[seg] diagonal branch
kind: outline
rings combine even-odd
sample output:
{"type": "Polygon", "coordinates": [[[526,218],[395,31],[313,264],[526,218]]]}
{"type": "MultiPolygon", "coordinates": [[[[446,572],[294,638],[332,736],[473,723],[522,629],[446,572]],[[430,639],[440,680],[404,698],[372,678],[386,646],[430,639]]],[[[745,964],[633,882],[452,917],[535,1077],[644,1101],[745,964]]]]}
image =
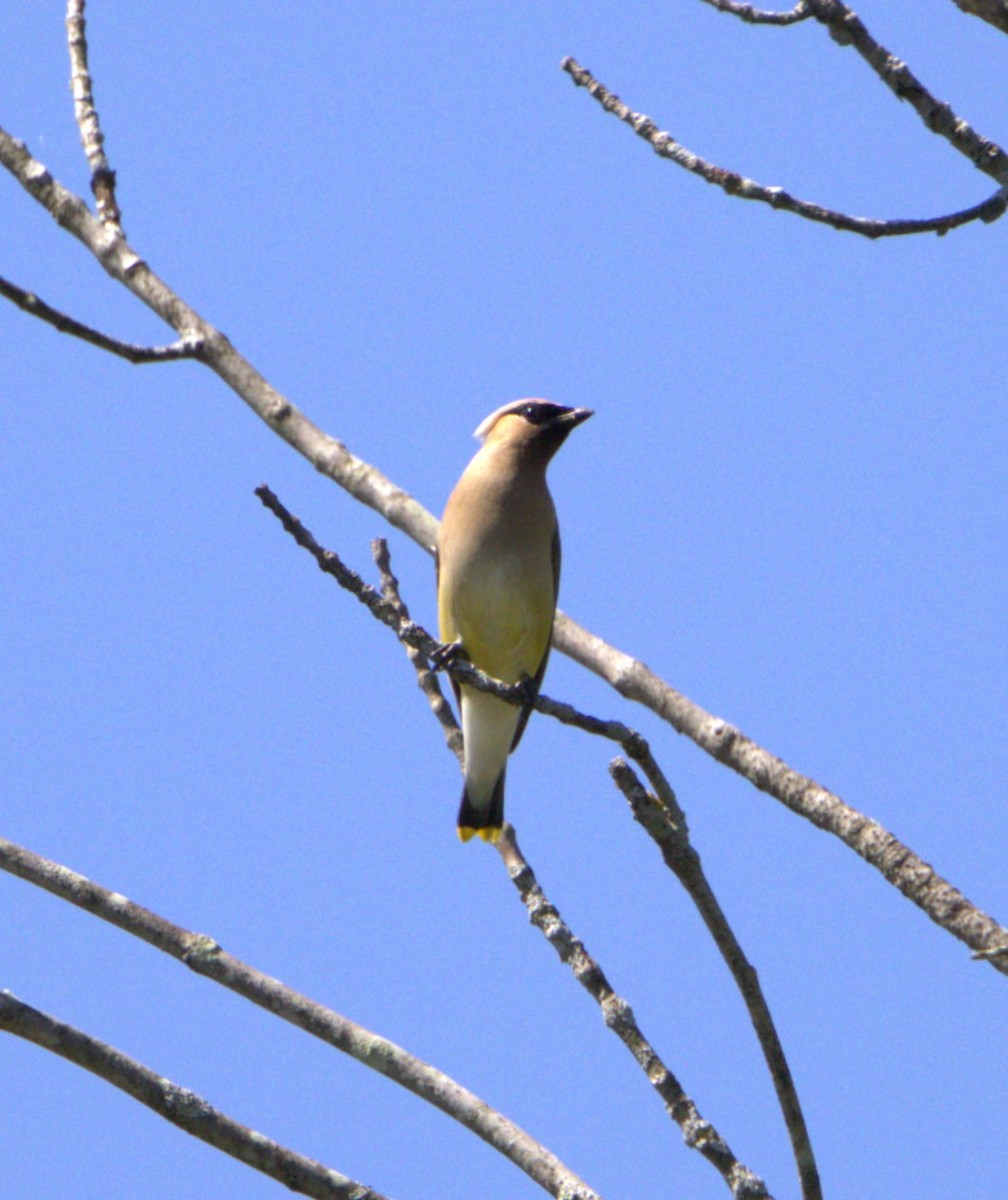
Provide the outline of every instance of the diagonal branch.
{"type": "MultiPolygon", "coordinates": [[[[759,13],[755,19],[750,6],[731,0],[703,0],[715,7],[752,23],[784,24],[811,16],[827,27],[834,40],[840,45],[852,45],[889,89],[901,100],[908,100],[929,130],[943,137],[978,168],[1004,186],[1008,186],[1008,155],[995,143],[979,134],[944,102],[937,99],[913,73],[905,62],[892,54],[874,39],[856,13],[841,0],[800,0],[793,13],[785,14],[787,21],[773,20],[774,14],[759,13]]],[[[954,0],[962,10],[974,13],[1008,31],[1008,3],[1004,0],[954,0]]]]}
{"type": "Polygon", "coordinates": [[[646,706],[716,759],[817,827],[833,834],[878,871],[933,921],[976,952],[983,953],[996,968],[1008,976],[1008,930],[984,912],[879,823],[855,809],[814,780],[798,772],[727,721],[708,712],[663,681],[646,664],[613,647],[581,627],[562,625],[555,632],[556,644],[578,662],[599,674],[624,696],[646,706]]]}
{"type": "Polygon", "coordinates": [[[839,0],[805,0],[814,17],[828,28],[831,35],[839,45],[852,45],[888,88],[901,100],[906,100],[914,109],[929,130],[945,139],[980,170],[1003,186],[1008,185],[1008,156],[1000,146],[979,134],[946,103],[937,99],[912,72],[906,63],[892,54],[871,36],[866,27],[853,10],[839,0]]]}
{"type": "Polygon", "coordinates": [[[606,1024],[621,1040],[639,1064],[662,1101],[669,1115],[679,1126],[687,1146],[696,1150],[717,1169],[737,1200],[770,1200],[765,1183],[737,1160],[727,1144],[711,1123],[701,1116],[692,1100],[641,1032],[630,1005],[614,991],[602,970],[544,894],[517,844],[513,827],[505,822],[503,834],[496,845],[529,914],[529,919],[545,936],[562,961],[569,965],[576,979],[599,1005],[606,1024]]]}
{"type": "Polygon", "coordinates": [[[180,1087],[107,1044],[20,1001],[9,990],[0,991],[0,1028],[50,1051],[104,1079],[179,1128],[301,1194],[322,1200],[385,1200],[381,1194],[234,1121],[187,1088],[180,1087]]]}
{"type": "MultiPolygon", "coordinates": [[[[740,731],[675,690],[640,661],[604,641],[559,611],[554,628],[554,646],[605,680],[627,698],[645,705],[708,753],[806,819],[833,834],[878,870],[933,920],[980,954],[999,953],[988,961],[1008,975],[1008,959],[998,948],[1008,946],[1008,932],[976,907],[888,831],[745,736],[740,731]]],[[[259,374],[228,340],[158,278],[123,239],[110,236],[88,211],[85,203],[54,180],[45,167],[29,154],[24,144],[0,129],[0,164],[7,168],[37,202],[86,246],[106,270],[177,331],[202,343],[201,359],[271,428],[321,472],[431,553],[436,539],[437,521],[424,507],[376,468],[351,453],[343,443],[324,433],[259,374]]]]}
{"type": "Polygon", "coordinates": [[[96,200],[100,221],[114,233],[122,235],[121,216],[115,193],[116,175],[110,166],[104,150],[104,138],[94,101],[92,84],[88,63],[88,51],[85,33],[85,0],[68,0],[66,21],[71,71],[71,89],[74,101],[74,111],[84,151],[91,170],[91,188],[96,200]]]}
{"type": "Polygon", "coordinates": [[[597,1194],[529,1134],[445,1074],[395,1044],[301,994],[227,953],[210,937],[185,930],[122,896],[58,864],[0,837],[0,868],[57,896],[154,946],[189,967],[325,1042],[429,1102],[473,1132],[516,1165],[545,1190],[564,1200],[599,1200],[597,1194]]]}
{"type": "Polygon", "coordinates": [[[816,826],[835,836],[877,870],[936,923],[973,950],[992,955],[987,961],[1008,975],[1008,930],[978,907],[893,834],[806,775],[802,775],[725,720],[706,711],[660,679],[645,663],[611,647],[580,627],[567,644],[569,656],[599,674],[623,695],[643,704],[711,756],[816,826]],[[582,638],[589,644],[582,653],[582,638]]]}
{"type": "Polygon", "coordinates": [[[155,363],[200,357],[201,345],[197,341],[181,339],[170,345],[145,347],[115,339],[82,323],[52,307],[35,295],[0,277],[0,293],[24,311],[53,326],[57,331],[71,335],[136,364],[155,363]]]}
{"type": "Polygon", "coordinates": [[[436,522],[432,515],[378,470],[354,455],[339,440],[326,434],[272,386],[220,331],[208,323],[159,277],[124,238],[106,229],[89,211],[85,202],[54,179],[44,165],[32,157],[23,143],[0,128],[0,162],[55,220],[88,248],[106,272],[123,285],[185,339],[201,344],[201,359],[278,435],[290,444],[320,472],[339,484],[357,500],[383,514],[384,518],[431,552],[436,538],[436,522]]]}
{"type": "Polygon", "coordinates": [[[667,866],[672,870],[697,908],[731,973],[745,1004],[769,1069],[791,1142],[805,1200],[822,1200],[822,1190],[811,1142],[791,1073],[756,971],[748,961],[707,880],[698,855],[684,830],[672,819],[659,798],[650,795],[641,785],[634,772],[624,760],[616,758],[610,765],[610,773],[630,805],[634,817],[657,845],[667,866]]]}
{"type": "Polygon", "coordinates": [[[1008,33],[1008,0],[954,0],[955,4],[965,13],[977,16],[986,21],[1003,32],[1008,33]]]}
{"type": "Polygon", "coordinates": [[[679,143],[666,131],[660,130],[651,118],[632,109],[572,58],[567,57],[560,64],[577,86],[582,87],[607,111],[628,125],[662,157],[720,187],[728,194],[742,199],[761,201],[776,209],[792,212],[806,219],[873,239],[930,232],[942,235],[953,229],[978,220],[991,222],[999,218],[1008,206],[1008,192],[1003,188],[979,204],[964,210],[935,217],[916,219],[881,219],[853,216],[795,197],[781,187],[769,187],[705,160],[679,143]]]}

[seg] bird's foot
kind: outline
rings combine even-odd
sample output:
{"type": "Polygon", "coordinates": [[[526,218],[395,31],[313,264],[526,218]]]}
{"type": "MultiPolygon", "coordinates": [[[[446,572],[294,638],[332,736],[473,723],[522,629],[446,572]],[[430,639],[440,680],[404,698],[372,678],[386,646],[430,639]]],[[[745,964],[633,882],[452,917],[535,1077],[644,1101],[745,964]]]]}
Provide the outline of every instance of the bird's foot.
{"type": "Polygon", "coordinates": [[[449,667],[460,660],[467,658],[460,641],[453,642],[443,643],[430,655],[430,666],[432,671],[437,672],[449,667]]]}

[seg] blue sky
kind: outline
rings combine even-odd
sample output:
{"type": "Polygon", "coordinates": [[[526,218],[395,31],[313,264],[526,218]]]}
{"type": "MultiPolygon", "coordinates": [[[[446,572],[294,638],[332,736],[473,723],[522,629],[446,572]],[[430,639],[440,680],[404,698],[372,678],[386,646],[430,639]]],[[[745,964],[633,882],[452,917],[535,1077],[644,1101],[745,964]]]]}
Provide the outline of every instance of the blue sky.
{"type": "MultiPolygon", "coordinates": [[[[869,216],[926,216],[976,204],[993,188],[817,26],[752,30],[691,0],[672,5],[246,4],[140,6],[116,1],[89,7],[90,62],[127,232],[136,250],[301,409],[437,513],[475,447],[470,431],[503,401],[529,394],[596,408],[551,469],[564,537],[563,608],[895,833],[990,914],[1005,919],[1006,451],[1003,224],[874,244],[728,197],[658,158],[557,69],[566,53],[704,157],[800,196],[869,216]]],[[[527,1128],[607,1197],[724,1196],[719,1177],[682,1143],[641,1074],[527,918],[494,852],[455,840],[458,772],[392,638],[318,572],[251,495],[266,480],[324,543],[371,576],[369,539],[386,535],[413,615],[434,622],[431,560],[301,461],[206,370],[191,364],[131,367],[1,306],[0,472],[7,485],[1,533],[0,833],[125,894],[428,1059],[527,1128]]],[[[790,814],[558,654],[545,691],[643,730],[676,788],[712,883],[767,991],[805,1108],[828,1197],[1000,1197],[999,1146],[1008,1118],[1005,984],[840,844],[790,814]]],[[[92,918],[7,875],[0,877],[2,986],[139,1059],[244,1122],[394,1197],[531,1197],[535,1186],[471,1135],[409,1094],[92,918]]],[[[508,814],[541,881],[700,1107],[778,1197],[796,1195],[786,1139],[744,1010],[696,917],[607,777],[610,748],[537,717],[509,769],[508,814]]],[[[176,1131],[107,1086],[28,1044],[0,1039],[1,1148],[7,1194],[25,1198],[277,1194],[277,1186],[176,1131]]],[[[857,9],[871,29],[981,132],[1002,142],[1008,39],[947,3],[866,0],[857,9]]],[[[10,5],[0,19],[0,121],[77,192],[88,187],[70,102],[61,4],[10,5]]],[[[1,274],[117,337],[159,343],[167,332],[8,178],[0,182],[1,274]]]]}

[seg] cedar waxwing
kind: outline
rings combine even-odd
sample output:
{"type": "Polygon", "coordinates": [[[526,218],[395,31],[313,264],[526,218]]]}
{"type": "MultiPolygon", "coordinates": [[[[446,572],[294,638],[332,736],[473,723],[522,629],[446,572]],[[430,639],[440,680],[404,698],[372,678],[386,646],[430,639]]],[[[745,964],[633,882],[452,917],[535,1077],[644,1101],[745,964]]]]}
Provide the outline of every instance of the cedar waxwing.
{"type": "MultiPolygon", "coordinates": [[[[502,682],[515,683],[526,677],[540,685],[548,659],[560,573],[560,543],[555,510],[546,482],[546,467],[571,430],[592,415],[591,409],[566,407],[538,399],[526,399],[506,404],[485,419],[474,434],[485,443],[470,462],[448,500],[440,528],[437,551],[439,628],[442,642],[456,645],[476,667],[502,682]]],[[[466,842],[476,833],[485,841],[497,841],[503,825],[504,782],[508,755],[518,745],[531,711],[452,681],[464,735],[464,784],[458,820],[458,836],[466,842]]]]}

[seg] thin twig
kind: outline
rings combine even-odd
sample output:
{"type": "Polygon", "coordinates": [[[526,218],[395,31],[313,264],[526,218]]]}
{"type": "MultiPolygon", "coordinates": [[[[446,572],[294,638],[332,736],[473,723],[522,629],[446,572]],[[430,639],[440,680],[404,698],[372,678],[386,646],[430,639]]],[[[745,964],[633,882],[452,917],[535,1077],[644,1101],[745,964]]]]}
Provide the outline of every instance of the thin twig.
{"type": "Polygon", "coordinates": [[[113,1047],[20,1001],[9,990],[0,991],[0,1028],[44,1048],[102,1078],[182,1130],[281,1183],[293,1191],[322,1200],[386,1200],[378,1192],[284,1146],[226,1116],[195,1093],[168,1080],[113,1047]]]}
{"type": "Polygon", "coordinates": [[[85,0],[68,0],[66,22],[71,70],[70,84],[74,102],[74,112],[85,154],[91,170],[91,188],[96,200],[99,217],[104,225],[119,236],[123,235],[120,211],[115,194],[116,176],[110,166],[104,150],[104,138],[94,101],[92,84],[88,63],[88,52],[85,31],[85,0]]]}
{"type": "MultiPolygon", "coordinates": [[[[652,755],[646,739],[619,721],[598,719],[543,695],[531,697],[536,710],[591,734],[614,741],[641,766],[656,793],[653,797],[645,791],[626,762],[617,759],[612,769],[617,782],[630,804],[635,817],[658,845],[665,860],[687,892],[703,918],[742,995],[773,1080],[791,1142],[802,1185],[804,1200],[821,1200],[822,1194],[812,1147],[794,1083],[767,1004],[755,972],[746,959],[706,879],[698,855],[690,843],[686,819],[669,782],[652,755]]],[[[429,634],[411,620],[390,565],[387,543],[380,539],[371,545],[383,581],[382,599],[332,551],[324,549],[264,484],[256,493],[302,547],[309,550],[322,570],[332,575],[396,633],[405,646],[431,706],[445,730],[449,745],[461,760],[461,740],[453,716],[428,665],[428,657],[415,645],[434,643],[429,634]],[[394,612],[398,625],[387,619],[394,612]]],[[[477,686],[517,705],[529,702],[521,688],[494,680],[467,664],[467,672],[482,676],[477,686]]]]}
{"type": "Polygon", "coordinates": [[[518,846],[513,827],[506,822],[503,833],[496,845],[528,912],[530,921],[541,931],[563,962],[569,965],[575,977],[599,1005],[606,1024],[628,1048],[661,1099],[669,1115],[679,1126],[687,1146],[698,1151],[717,1169],[737,1200],[755,1200],[769,1197],[765,1183],[737,1160],[727,1144],[711,1123],[702,1117],[674,1074],[666,1066],[639,1029],[630,1004],[613,990],[602,970],[546,897],[518,846]]]}
{"type": "Polygon", "coordinates": [[[634,817],[656,843],[666,864],[674,873],[694,903],[717,946],[743,998],[771,1075],[791,1142],[804,1200],[822,1200],[822,1190],[811,1142],[794,1083],[771,1013],[756,972],[747,959],[705,876],[699,856],[685,832],[671,819],[660,799],[648,793],[624,759],[616,759],[609,765],[612,777],[630,805],[634,817]]]}
{"type": "MultiPolygon", "coordinates": [[[[447,745],[461,765],[463,761],[463,743],[462,734],[451,707],[443,695],[435,672],[431,670],[428,658],[422,651],[404,642],[408,657],[416,672],[419,686],[427,698],[432,711],[442,727],[447,745]]],[[[399,583],[391,568],[388,544],[385,539],[379,538],[372,541],[372,554],[382,580],[382,596],[394,609],[403,625],[412,623],[408,609],[400,594],[399,583]]]]}
{"type": "Polygon", "coordinates": [[[838,230],[856,233],[871,239],[930,232],[942,235],[953,229],[977,220],[991,222],[1000,217],[1008,206],[1008,195],[1004,187],[981,203],[961,211],[936,217],[920,219],[878,219],[853,216],[794,197],[781,187],[769,187],[705,160],[676,141],[669,132],[660,130],[651,118],[633,110],[573,59],[567,56],[560,65],[579,87],[584,87],[603,108],[628,125],[662,157],[720,187],[728,194],[742,199],[761,201],[776,209],[792,212],[811,221],[826,224],[838,230]]]}
{"type": "Polygon", "coordinates": [[[704,2],[722,11],[735,16],[747,23],[781,26],[790,25],[804,20],[812,15],[804,0],[800,0],[791,11],[779,12],[755,8],[747,3],[742,3],[737,0],[704,0],[704,2]]]}
{"type": "Polygon", "coordinates": [[[159,363],[200,357],[202,348],[198,341],[181,339],[171,345],[146,347],[120,341],[79,322],[47,304],[36,295],[0,277],[0,293],[24,311],[51,325],[60,332],[76,337],[136,364],[159,363]]]}
{"type": "MultiPolygon", "coordinates": [[[[554,624],[554,645],[631,700],[644,705],[709,754],[801,816],[834,835],[876,869],[937,924],[978,953],[1008,942],[1008,932],[881,826],[808,777],[802,775],[724,720],[684,696],[635,658],[604,641],[559,611],[554,624]]],[[[201,342],[201,358],[265,423],[327,477],[432,554],[436,539],[437,519],[401,487],[322,430],[272,386],[228,340],[160,279],[122,238],[110,238],[82,200],[54,180],[44,165],[30,155],[23,143],[0,129],[0,162],[53,218],[84,244],[106,270],[181,335],[201,342]]],[[[991,959],[997,969],[1008,975],[1008,958],[991,959]]]]}
{"type": "Polygon", "coordinates": [[[350,1056],[427,1101],[478,1135],[554,1196],[568,1200],[598,1200],[597,1194],[533,1137],[457,1082],[401,1047],[251,967],[224,951],[214,939],[182,928],[73,871],[6,840],[0,838],[0,868],[55,895],[137,937],[189,967],[350,1056]]]}

